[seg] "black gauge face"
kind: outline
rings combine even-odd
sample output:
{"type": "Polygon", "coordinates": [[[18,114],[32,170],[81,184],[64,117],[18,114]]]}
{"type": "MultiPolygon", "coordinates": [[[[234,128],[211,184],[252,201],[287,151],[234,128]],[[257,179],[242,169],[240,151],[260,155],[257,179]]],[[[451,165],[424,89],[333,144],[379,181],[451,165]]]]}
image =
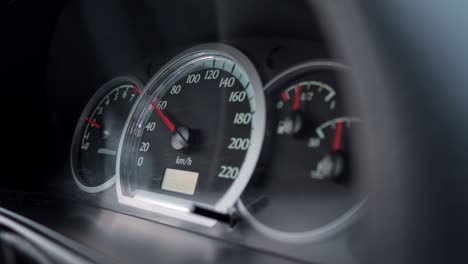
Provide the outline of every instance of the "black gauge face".
{"type": "MultiPolygon", "coordinates": [[[[256,161],[261,143],[264,118],[261,111],[257,111],[259,106],[257,95],[263,92],[255,73],[246,71],[243,64],[222,54],[215,53],[206,55],[202,53],[185,57],[186,61],[172,70],[167,70],[167,76],[157,78],[148,85],[147,92],[138,103],[133,115],[135,122],[129,121],[128,135],[124,140],[121,156],[121,174],[120,181],[123,182],[123,195],[137,200],[154,201],[160,205],[188,207],[193,203],[219,208],[219,204],[226,204],[223,199],[237,180],[241,178],[246,184],[256,161]],[[124,148],[134,150],[131,152],[124,151],[124,148]]],[[[230,203],[236,201],[234,196],[230,203]]]]}
{"type": "Polygon", "coordinates": [[[183,76],[176,82],[170,88],[159,100],[151,103],[152,110],[142,132],[139,151],[137,158],[136,189],[193,200],[203,203],[214,204],[238,176],[247,151],[250,146],[252,119],[252,111],[246,89],[238,78],[228,69],[210,68],[194,71],[183,76]],[[179,178],[188,181],[185,183],[179,182],[179,178]]]}
{"type": "Polygon", "coordinates": [[[115,171],[118,146],[122,131],[129,112],[138,95],[140,87],[139,82],[127,77],[120,77],[110,81],[100,88],[90,101],[84,111],[78,123],[72,148],[72,169],[76,182],[81,189],[88,192],[98,192],[103,190],[110,186],[115,180],[115,171]]]}
{"type": "Polygon", "coordinates": [[[315,68],[307,70],[300,70],[286,75],[267,86],[267,136],[261,160],[264,165],[248,187],[243,199],[247,208],[258,221],[272,229],[292,233],[297,233],[315,230],[336,220],[356,204],[357,200],[352,185],[351,134],[356,133],[360,126],[360,119],[354,114],[344,110],[339,79],[339,75],[342,70],[328,67],[315,68]]]}

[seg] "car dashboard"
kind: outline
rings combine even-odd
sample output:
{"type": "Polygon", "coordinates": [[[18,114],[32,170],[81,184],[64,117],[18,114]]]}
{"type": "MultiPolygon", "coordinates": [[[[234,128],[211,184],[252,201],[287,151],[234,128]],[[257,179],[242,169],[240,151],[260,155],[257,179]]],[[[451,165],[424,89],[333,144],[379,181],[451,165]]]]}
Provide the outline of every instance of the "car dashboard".
{"type": "Polygon", "coordinates": [[[18,233],[30,248],[22,249],[8,239],[4,240],[24,263],[355,263],[363,255],[362,216],[366,210],[367,198],[359,160],[364,150],[363,141],[368,135],[365,116],[359,107],[349,103],[349,96],[361,96],[351,73],[353,69],[333,47],[320,19],[321,15],[309,1],[156,1],[104,0],[36,1],[18,0],[5,3],[2,8],[10,25],[5,34],[12,42],[4,51],[10,74],[4,77],[11,93],[10,103],[22,109],[7,115],[6,137],[18,141],[5,165],[8,170],[0,192],[0,214],[6,233],[18,233]]]}

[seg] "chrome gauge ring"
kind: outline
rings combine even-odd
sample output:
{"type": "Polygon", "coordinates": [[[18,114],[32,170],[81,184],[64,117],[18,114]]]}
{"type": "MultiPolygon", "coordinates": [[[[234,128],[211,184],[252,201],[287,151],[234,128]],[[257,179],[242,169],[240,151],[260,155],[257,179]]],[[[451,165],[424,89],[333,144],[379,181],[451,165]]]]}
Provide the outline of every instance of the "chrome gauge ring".
{"type": "Polygon", "coordinates": [[[248,58],[235,48],[222,44],[208,44],[195,47],[180,54],[163,67],[151,80],[132,110],[124,129],[118,154],[118,168],[117,190],[120,203],[198,223],[212,225],[213,221],[190,213],[192,206],[199,205],[225,214],[235,204],[248,182],[255,168],[262,145],[265,126],[265,104],[262,84],[257,72],[248,58]]]}

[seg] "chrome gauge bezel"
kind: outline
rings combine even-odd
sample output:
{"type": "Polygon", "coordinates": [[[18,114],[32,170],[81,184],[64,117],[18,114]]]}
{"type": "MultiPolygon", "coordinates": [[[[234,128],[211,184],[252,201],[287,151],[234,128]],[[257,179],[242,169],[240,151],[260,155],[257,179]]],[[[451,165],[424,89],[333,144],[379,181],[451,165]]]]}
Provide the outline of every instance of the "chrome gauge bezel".
{"type": "Polygon", "coordinates": [[[116,181],[116,176],[117,172],[109,179],[105,182],[97,186],[88,186],[80,182],[77,176],[77,172],[75,170],[75,156],[78,155],[79,150],[78,150],[81,143],[82,137],[84,130],[88,124],[83,122],[82,121],[104,100],[106,95],[112,91],[121,87],[129,85],[139,87],[137,88],[142,89],[143,85],[141,81],[132,75],[124,75],[112,79],[101,86],[92,96],[83,110],[81,114],[73,135],[70,153],[70,166],[73,178],[78,187],[84,192],[93,193],[101,192],[112,186],[116,181]]]}
{"type": "MultiPolygon", "coordinates": [[[[333,221],[318,228],[302,232],[289,232],[275,229],[259,221],[246,207],[241,198],[240,198],[236,206],[236,208],[242,218],[252,226],[256,230],[263,235],[271,239],[284,243],[309,243],[318,241],[327,238],[344,230],[353,224],[360,216],[366,203],[366,198],[360,201],[343,214],[333,221]]],[[[272,90],[276,83],[286,78],[293,78],[303,73],[319,70],[333,70],[343,72],[348,72],[350,68],[345,65],[337,62],[324,60],[322,61],[313,61],[300,64],[292,67],[280,73],[265,85],[265,95],[275,91],[272,90]]]]}
{"type": "Polygon", "coordinates": [[[137,128],[144,122],[150,100],[165,92],[169,84],[178,78],[182,74],[188,73],[196,62],[208,57],[223,58],[230,60],[242,67],[253,89],[255,108],[251,133],[251,144],[247,152],[238,176],[226,192],[211,209],[221,213],[227,213],[235,205],[254,171],[261,151],[265,129],[265,101],[262,83],[257,71],[251,61],[241,52],[235,48],[224,44],[214,43],[216,44],[205,44],[194,47],[181,53],[170,61],[159,70],[149,82],[133,107],[127,120],[121,138],[117,158],[117,177],[116,182],[118,201],[123,204],[202,225],[209,226],[216,224],[215,220],[196,215],[191,213],[191,207],[198,203],[189,201],[185,204],[173,204],[168,200],[151,198],[151,195],[137,196],[132,197],[126,194],[126,190],[124,170],[130,169],[123,164],[130,164],[128,152],[134,153],[131,149],[135,147],[134,141],[137,137],[137,128]]]}

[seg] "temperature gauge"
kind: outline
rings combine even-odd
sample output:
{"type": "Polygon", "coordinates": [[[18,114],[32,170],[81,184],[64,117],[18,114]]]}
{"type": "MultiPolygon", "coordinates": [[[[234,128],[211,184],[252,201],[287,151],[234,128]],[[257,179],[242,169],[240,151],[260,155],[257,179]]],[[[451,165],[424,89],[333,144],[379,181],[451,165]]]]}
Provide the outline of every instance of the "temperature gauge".
{"type": "Polygon", "coordinates": [[[350,131],[352,126],[356,125],[355,121],[360,123],[360,119],[353,117],[340,117],[326,122],[317,127],[315,131],[316,135],[309,138],[307,142],[307,147],[322,152],[322,157],[316,164],[315,168],[311,169],[310,176],[313,179],[324,180],[328,179],[333,180],[344,180],[344,176],[350,174],[345,171],[348,163],[349,163],[348,159],[349,152],[346,150],[350,147],[344,143],[344,136],[349,140],[350,131]]]}

